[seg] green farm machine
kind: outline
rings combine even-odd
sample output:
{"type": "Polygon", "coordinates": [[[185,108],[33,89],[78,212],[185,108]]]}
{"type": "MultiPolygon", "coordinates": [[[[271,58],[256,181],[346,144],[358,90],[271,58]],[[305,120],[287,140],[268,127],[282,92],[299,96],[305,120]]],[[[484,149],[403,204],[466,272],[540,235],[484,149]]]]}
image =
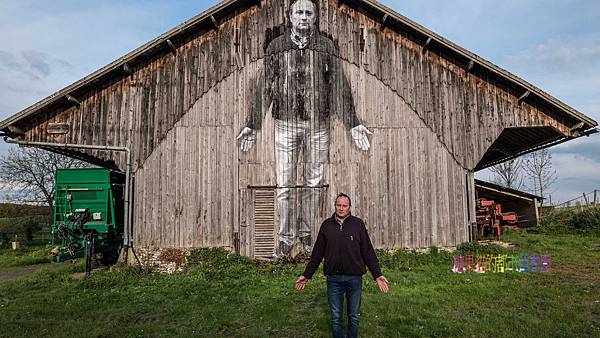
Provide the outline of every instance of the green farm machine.
{"type": "Polygon", "coordinates": [[[86,271],[90,272],[93,264],[107,265],[116,263],[123,242],[124,200],[124,184],[122,178],[106,169],[100,168],[81,168],[77,169],[58,169],[55,176],[54,219],[52,228],[53,248],[52,252],[53,262],[62,262],[82,257],[86,257],[86,271]]]}

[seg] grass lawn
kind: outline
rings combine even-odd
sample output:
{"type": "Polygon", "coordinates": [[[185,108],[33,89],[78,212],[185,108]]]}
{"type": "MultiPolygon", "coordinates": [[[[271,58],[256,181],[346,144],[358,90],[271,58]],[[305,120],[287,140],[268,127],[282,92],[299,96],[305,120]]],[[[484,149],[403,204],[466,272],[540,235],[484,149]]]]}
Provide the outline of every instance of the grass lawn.
{"type": "MultiPolygon", "coordinates": [[[[259,265],[246,258],[221,254],[214,250],[205,250],[196,255],[196,265],[186,273],[171,275],[144,273],[131,269],[96,273],[87,279],[77,280],[72,278],[73,269],[82,269],[80,265],[66,271],[43,271],[27,277],[0,283],[0,336],[19,337],[117,337],[122,336],[145,337],[199,336],[206,337],[329,337],[329,319],[324,277],[318,272],[302,293],[293,290],[293,283],[303,269],[303,264],[259,265]]],[[[383,271],[391,283],[390,294],[382,295],[368,273],[364,283],[361,322],[361,337],[439,336],[444,337],[600,337],[600,237],[569,235],[509,234],[505,239],[517,245],[509,253],[538,253],[552,255],[554,268],[550,273],[452,274],[452,254],[445,253],[421,254],[401,251],[394,254],[380,253],[383,271]]]]}
{"type": "Polygon", "coordinates": [[[0,270],[4,270],[16,267],[25,266],[50,262],[50,258],[49,254],[51,249],[46,247],[46,245],[37,245],[33,246],[22,246],[16,250],[12,250],[12,248],[0,249],[0,270]]]}

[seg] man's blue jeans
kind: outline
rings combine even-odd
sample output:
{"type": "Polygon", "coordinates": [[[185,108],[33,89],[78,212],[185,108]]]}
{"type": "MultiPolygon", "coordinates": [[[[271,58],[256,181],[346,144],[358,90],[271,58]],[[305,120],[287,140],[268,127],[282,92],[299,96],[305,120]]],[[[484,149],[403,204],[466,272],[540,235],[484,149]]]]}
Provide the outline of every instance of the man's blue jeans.
{"type": "Polygon", "coordinates": [[[351,338],[358,337],[360,317],[360,309],[362,286],[362,276],[338,275],[327,276],[327,288],[328,298],[331,314],[332,337],[337,338],[342,338],[346,337],[342,320],[344,299],[345,297],[347,301],[348,327],[348,333],[347,337],[351,338]]]}

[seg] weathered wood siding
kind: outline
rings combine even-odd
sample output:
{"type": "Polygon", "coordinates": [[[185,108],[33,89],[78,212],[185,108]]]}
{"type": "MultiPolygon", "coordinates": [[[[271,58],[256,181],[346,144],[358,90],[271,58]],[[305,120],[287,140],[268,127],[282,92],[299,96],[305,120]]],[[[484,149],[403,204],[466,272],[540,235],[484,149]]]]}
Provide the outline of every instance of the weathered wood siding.
{"type": "MultiPolygon", "coordinates": [[[[239,233],[241,253],[252,255],[252,226],[248,211],[253,199],[247,186],[274,186],[273,121],[267,116],[254,148],[248,153],[241,153],[235,137],[244,124],[262,64],[266,39],[280,34],[287,21],[288,0],[264,0],[262,4],[231,16],[220,23],[219,29],[203,32],[178,47],[177,53],[166,54],[135,68],[133,75],[107,83],[79,98],[82,106],[57,109],[38,116],[26,127],[28,140],[123,146],[132,148],[135,160],[134,234],[137,245],[152,247],[234,246],[234,233],[239,233]],[[48,123],[70,123],[70,133],[60,136],[46,134],[48,123]]],[[[566,134],[569,123],[541,108],[517,101],[520,94],[488,79],[468,74],[437,50],[423,52],[422,47],[403,33],[380,28],[380,24],[363,14],[334,0],[320,0],[320,30],[339,44],[339,57],[350,83],[358,114],[364,124],[374,132],[369,153],[357,150],[344,126],[336,119],[331,126],[331,146],[320,217],[329,216],[333,209],[332,199],[340,190],[350,194],[354,201],[354,212],[366,220],[377,247],[418,247],[455,245],[468,239],[466,228],[468,221],[467,190],[472,170],[504,128],[523,126],[553,126],[566,134]]],[[[125,155],[95,152],[96,157],[115,161],[121,169],[125,163],[125,155]]]]}

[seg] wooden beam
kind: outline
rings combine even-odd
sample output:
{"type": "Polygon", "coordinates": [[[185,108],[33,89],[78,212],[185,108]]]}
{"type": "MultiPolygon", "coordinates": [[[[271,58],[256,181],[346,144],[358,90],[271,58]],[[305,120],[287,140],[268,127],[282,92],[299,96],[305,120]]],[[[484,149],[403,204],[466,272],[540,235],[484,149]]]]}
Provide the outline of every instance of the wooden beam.
{"type": "Polygon", "coordinates": [[[572,138],[574,138],[582,136],[583,128],[585,124],[584,122],[580,122],[570,128],[569,132],[569,136],[572,138]]]}
{"type": "Polygon", "coordinates": [[[76,106],[80,106],[81,104],[81,102],[79,100],[72,96],[68,94],[64,97],[68,100],[67,101],[72,103],[76,105],[76,106]]]}
{"type": "Polygon", "coordinates": [[[473,69],[475,65],[475,62],[472,60],[470,60],[465,68],[465,72],[468,73],[470,73],[473,69]]]}
{"type": "Polygon", "coordinates": [[[360,28],[360,39],[359,43],[360,51],[363,52],[364,52],[365,47],[366,43],[365,36],[365,32],[364,28],[360,28]]]}
{"type": "Polygon", "coordinates": [[[168,40],[167,38],[166,43],[171,50],[172,53],[175,54],[177,53],[177,48],[174,44],[169,38],[168,40]]]}
{"type": "Polygon", "coordinates": [[[210,18],[213,24],[215,30],[218,30],[219,29],[219,25],[217,21],[213,15],[210,15],[210,18]]]}
{"type": "Polygon", "coordinates": [[[237,65],[238,69],[242,69],[244,65],[244,62],[242,57],[240,53],[238,52],[235,53],[237,65]]]}
{"type": "Polygon", "coordinates": [[[70,129],[70,124],[68,123],[48,123],[46,129],[47,133],[53,135],[61,135],[68,134],[70,129]]]}
{"type": "Polygon", "coordinates": [[[579,122],[581,123],[578,123],[572,127],[571,127],[570,131],[573,132],[580,130],[583,126],[584,128],[585,123],[583,122],[579,122]]]}
{"type": "Polygon", "coordinates": [[[21,136],[25,135],[25,131],[20,128],[11,125],[6,128],[9,130],[10,134],[16,135],[17,136],[21,136]]]}
{"type": "Polygon", "coordinates": [[[489,187],[475,183],[475,187],[487,190],[502,194],[521,199],[528,201],[532,201],[534,199],[523,196],[505,191],[503,191],[489,187]]]}
{"type": "Polygon", "coordinates": [[[429,48],[432,41],[433,41],[432,37],[429,37],[426,41],[422,48],[422,54],[426,53],[428,49],[429,48]]]}
{"type": "Polygon", "coordinates": [[[526,98],[530,96],[531,92],[528,90],[518,98],[518,104],[520,105],[526,98]]]}
{"type": "Polygon", "coordinates": [[[389,17],[389,16],[386,12],[382,18],[381,25],[380,24],[380,29],[382,32],[385,28],[387,20],[389,17]]]}
{"type": "Polygon", "coordinates": [[[133,73],[133,71],[128,63],[124,63],[123,66],[123,68],[124,72],[128,74],[128,75],[132,75],[133,73]]]}

